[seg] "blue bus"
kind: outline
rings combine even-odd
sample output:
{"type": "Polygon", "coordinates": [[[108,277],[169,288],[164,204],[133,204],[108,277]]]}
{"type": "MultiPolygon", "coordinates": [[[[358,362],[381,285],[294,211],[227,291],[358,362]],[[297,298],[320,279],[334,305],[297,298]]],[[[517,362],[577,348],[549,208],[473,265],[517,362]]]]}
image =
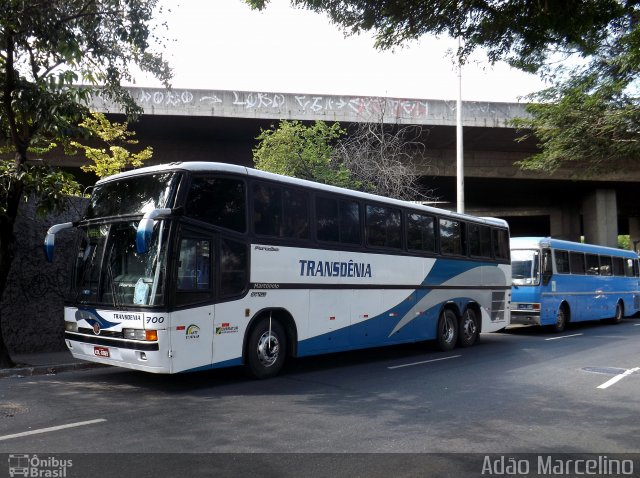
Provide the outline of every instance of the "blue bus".
{"type": "Polygon", "coordinates": [[[624,317],[638,313],[640,303],[638,255],[632,251],[540,237],[511,238],[512,279],[513,283],[512,294],[511,323],[517,324],[549,326],[555,332],[562,332],[569,322],[609,319],[614,323],[620,323],[624,317]]]}

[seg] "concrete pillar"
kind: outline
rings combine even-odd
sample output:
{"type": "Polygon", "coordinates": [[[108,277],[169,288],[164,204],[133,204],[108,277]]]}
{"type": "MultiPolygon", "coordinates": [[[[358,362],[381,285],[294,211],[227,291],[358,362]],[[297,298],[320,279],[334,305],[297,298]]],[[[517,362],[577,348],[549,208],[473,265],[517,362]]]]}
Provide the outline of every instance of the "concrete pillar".
{"type": "Polygon", "coordinates": [[[640,217],[630,217],[629,220],[630,249],[635,250],[640,250],[640,217]]]}
{"type": "Polygon", "coordinates": [[[580,226],[580,212],[578,208],[574,206],[562,206],[564,207],[555,209],[550,212],[550,235],[555,238],[577,242],[579,242],[581,234],[580,226]]]}
{"type": "Polygon", "coordinates": [[[612,247],[617,247],[618,226],[617,225],[617,212],[616,191],[613,189],[599,189],[587,195],[584,199],[582,208],[583,212],[584,230],[585,242],[612,247]]]}

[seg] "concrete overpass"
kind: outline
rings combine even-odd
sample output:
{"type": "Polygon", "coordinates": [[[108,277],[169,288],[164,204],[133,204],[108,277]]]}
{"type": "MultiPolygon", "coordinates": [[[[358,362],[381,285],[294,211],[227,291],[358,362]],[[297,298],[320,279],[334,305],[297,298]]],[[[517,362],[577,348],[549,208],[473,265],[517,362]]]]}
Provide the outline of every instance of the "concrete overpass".
{"type": "MultiPolygon", "coordinates": [[[[424,181],[445,208],[455,208],[455,135],[456,101],[262,92],[176,89],[131,88],[131,92],[144,111],[140,121],[132,126],[141,144],[154,146],[153,163],[198,160],[228,162],[252,166],[252,151],[261,128],[268,128],[281,119],[308,121],[321,120],[344,124],[385,120],[389,124],[421,126],[427,154],[420,166],[424,181]]],[[[630,234],[640,240],[640,213],[636,191],[640,178],[640,171],[613,172],[597,178],[577,179],[573,170],[562,170],[551,176],[523,171],[513,164],[537,151],[535,141],[516,142],[521,134],[510,126],[510,119],[526,115],[522,103],[463,102],[466,211],[472,214],[498,216],[509,220],[513,235],[546,235],[575,240],[583,234],[588,242],[616,245],[617,234],[630,234]]],[[[108,102],[96,98],[93,107],[118,119],[118,109],[108,102]]],[[[82,159],[60,159],[67,166],[75,168],[82,164],[82,159]]]]}

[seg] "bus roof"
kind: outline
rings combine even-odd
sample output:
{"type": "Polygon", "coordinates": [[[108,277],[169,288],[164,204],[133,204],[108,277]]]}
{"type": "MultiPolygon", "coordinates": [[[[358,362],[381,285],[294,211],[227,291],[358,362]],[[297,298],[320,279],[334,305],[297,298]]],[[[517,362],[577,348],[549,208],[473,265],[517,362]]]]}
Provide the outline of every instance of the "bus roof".
{"type": "Polygon", "coordinates": [[[633,251],[622,249],[603,246],[556,239],[549,237],[512,237],[510,241],[511,249],[536,248],[546,247],[571,251],[588,253],[613,255],[632,258],[638,258],[637,254],[633,251]]]}
{"type": "Polygon", "coordinates": [[[487,224],[502,227],[508,227],[508,223],[501,219],[484,217],[484,218],[453,212],[443,209],[409,202],[377,195],[319,183],[302,179],[262,171],[242,166],[225,163],[195,161],[191,162],[176,162],[140,168],[113,175],[99,180],[96,185],[139,175],[169,171],[212,172],[230,173],[275,181],[314,189],[339,194],[410,208],[461,219],[470,219],[487,224]]]}

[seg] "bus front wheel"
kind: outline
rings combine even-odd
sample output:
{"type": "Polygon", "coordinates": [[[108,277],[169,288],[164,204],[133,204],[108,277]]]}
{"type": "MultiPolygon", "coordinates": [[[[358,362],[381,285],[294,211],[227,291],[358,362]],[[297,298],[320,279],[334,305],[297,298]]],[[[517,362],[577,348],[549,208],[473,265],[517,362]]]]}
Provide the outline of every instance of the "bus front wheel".
{"type": "Polygon", "coordinates": [[[475,312],[472,308],[467,308],[462,317],[460,323],[458,342],[461,347],[468,347],[474,345],[478,338],[479,334],[478,320],[475,312]]]}
{"type": "Polygon", "coordinates": [[[565,330],[567,321],[567,314],[566,307],[563,305],[559,307],[556,317],[556,323],[551,326],[553,331],[557,333],[561,333],[565,330]]]}
{"type": "Polygon", "coordinates": [[[624,317],[624,306],[622,302],[618,301],[616,305],[615,314],[612,320],[612,323],[616,324],[621,323],[624,317]]]}
{"type": "Polygon", "coordinates": [[[247,366],[249,374],[254,377],[260,379],[269,378],[277,375],[282,368],[284,364],[286,352],[286,336],[283,328],[278,321],[265,317],[258,322],[252,329],[248,339],[247,358],[247,366]]]}
{"type": "Polygon", "coordinates": [[[450,309],[444,309],[441,314],[438,321],[437,339],[438,345],[441,351],[450,351],[455,347],[458,337],[458,322],[456,314],[450,309]]]}

